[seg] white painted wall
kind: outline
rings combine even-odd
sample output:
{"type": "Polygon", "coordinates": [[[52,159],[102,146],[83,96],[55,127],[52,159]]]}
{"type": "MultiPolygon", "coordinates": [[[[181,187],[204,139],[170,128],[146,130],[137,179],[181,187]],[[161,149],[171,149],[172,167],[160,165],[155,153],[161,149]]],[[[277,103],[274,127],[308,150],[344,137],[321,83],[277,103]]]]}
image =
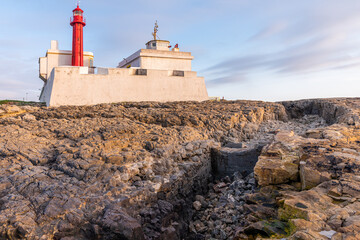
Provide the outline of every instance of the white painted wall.
{"type": "Polygon", "coordinates": [[[132,61],[126,62],[128,61],[123,62],[123,64],[122,68],[126,68],[133,67],[139,68],[141,67],[140,58],[135,58],[137,59],[133,59],[132,61]]]}
{"type": "Polygon", "coordinates": [[[127,58],[120,62],[118,66],[120,68],[125,68],[131,65],[131,67],[138,67],[144,69],[172,70],[191,71],[191,62],[194,58],[190,52],[167,51],[148,49],[141,49],[127,58]]]}
{"type": "Polygon", "coordinates": [[[171,71],[163,70],[147,70],[147,76],[134,75],[136,69],[116,68],[112,68],[106,69],[102,68],[97,71],[102,74],[80,74],[80,67],[55,67],[51,76],[46,83],[41,98],[49,106],[74,105],[90,105],[104,103],[124,102],[157,101],[163,102],[172,101],[201,101],[208,100],[208,95],[203,77],[197,77],[195,72],[185,72],[185,77],[179,77],[171,76],[171,71]]]}
{"type": "Polygon", "coordinates": [[[166,60],[163,58],[143,57],[141,59],[141,68],[146,69],[170,70],[172,70],[191,71],[191,60],[177,59],[170,59],[166,60]]]}
{"type": "MultiPolygon", "coordinates": [[[[71,66],[72,64],[72,51],[62,50],[58,50],[58,42],[52,39],[51,43],[51,47],[47,52],[45,57],[41,57],[39,60],[39,73],[40,77],[43,81],[47,81],[54,67],[63,66],[71,66]]],[[[88,67],[92,66],[94,57],[93,53],[89,52],[84,52],[84,66],[88,67]]]]}
{"type": "Polygon", "coordinates": [[[55,71],[52,71],[50,77],[48,79],[44,84],[44,86],[41,93],[40,98],[39,97],[40,102],[44,102],[49,103],[51,102],[51,95],[53,91],[53,89],[54,75],[55,71]]]}
{"type": "Polygon", "coordinates": [[[140,60],[139,58],[141,50],[138,50],[138,51],[128,57],[123,59],[118,65],[118,68],[127,68],[130,64],[131,66],[132,67],[140,67],[140,60]]]}
{"type": "Polygon", "coordinates": [[[146,48],[149,49],[158,50],[169,51],[170,42],[166,40],[152,40],[147,43],[146,44],[146,48]]]}

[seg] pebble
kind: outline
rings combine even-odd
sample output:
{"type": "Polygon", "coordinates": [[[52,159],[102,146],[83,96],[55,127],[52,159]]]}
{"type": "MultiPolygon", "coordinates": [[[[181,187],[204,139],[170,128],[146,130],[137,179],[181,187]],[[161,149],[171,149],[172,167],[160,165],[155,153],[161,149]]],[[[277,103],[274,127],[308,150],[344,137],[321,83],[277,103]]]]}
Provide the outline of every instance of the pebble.
{"type": "Polygon", "coordinates": [[[240,215],[244,210],[243,205],[245,202],[244,194],[253,193],[256,186],[256,181],[253,172],[244,178],[241,173],[235,172],[232,177],[226,177],[216,184],[215,185],[209,184],[209,188],[213,187],[206,196],[197,195],[193,204],[193,206],[197,211],[195,214],[193,219],[199,219],[202,221],[206,221],[202,224],[207,225],[207,229],[205,233],[215,239],[227,239],[235,233],[233,230],[240,224],[239,220],[241,219],[240,215]],[[214,209],[213,206],[217,206],[214,209]]]}
{"type": "Polygon", "coordinates": [[[195,209],[195,210],[199,211],[200,210],[202,205],[201,204],[199,201],[195,201],[194,203],[193,201],[193,206],[195,209]]]}

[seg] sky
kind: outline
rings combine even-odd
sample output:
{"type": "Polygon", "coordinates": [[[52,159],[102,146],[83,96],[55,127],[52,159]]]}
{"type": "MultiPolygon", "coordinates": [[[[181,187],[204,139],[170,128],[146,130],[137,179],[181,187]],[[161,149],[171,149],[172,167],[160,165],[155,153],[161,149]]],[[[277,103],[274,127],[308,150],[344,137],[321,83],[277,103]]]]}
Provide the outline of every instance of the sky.
{"type": "MultiPolygon", "coordinates": [[[[188,0],[102,0],[82,0],[79,5],[85,12],[87,25],[84,29],[84,50],[93,52],[95,56],[94,65],[100,67],[116,67],[119,62],[141,48],[145,48],[145,43],[150,40],[155,20],[159,23],[159,37],[163,40],[169,40],[173,46],[178,43],[181,51],[190,51],[194,57],[192,69],[205,78],[209,96],[218,96],[227,99],[241,99],[273,101],[331,97],[360,97],[360,0],[188,0]]],[[[72,42],[72,29],[69,22],[72,11],[76,6],[76,0],[2,0],[0,14],[0,99],[37,100],[44,82],[38,78],[38,58],[45,56],[51,40],[58,40],[60,50],[71,50],[72,42]]]]}

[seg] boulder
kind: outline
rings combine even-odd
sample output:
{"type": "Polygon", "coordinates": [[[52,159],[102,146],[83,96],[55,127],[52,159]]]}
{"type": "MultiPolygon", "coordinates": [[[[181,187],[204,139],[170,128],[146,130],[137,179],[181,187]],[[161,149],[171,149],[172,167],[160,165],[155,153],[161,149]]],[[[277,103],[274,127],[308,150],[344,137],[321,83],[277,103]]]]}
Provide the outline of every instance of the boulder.
{"type": "Polygon", "coordinates": [[[289,233],[287,233],[289,226],[284,222],[278,221],[274,220],[276,221],[260,221],[252,224],[244,229],[244,233],[247,235],[254,236],[260,236],[258,235],[265,237],[278,238],[286,236],[289,233]]]}
{"type": "Polygon", "coordinates": [[[260,156],[259,157],[254,169],[255,176],[260,186],[265,186],[269,185],[287,183],[291,181],[298,181],[299,177],[299,164],[302,153],[298,143],[302,141],[301,137],[294,135],[293,132],[282,131],[277,134],[274,142],[264,148],[260,156]]]}
{"type": "Polygon", "coordinates": [[[105,229],[109,229],[110,232],[107,232],[106,235],[126,240],[144,240],[145,238],[140,223],[135,219],[128,215],[124,210],[117,208],[114,209],[110,208],[105,213],[103,217],[102,224],[105,229]]]}
{"type": "Polygon", "coordinates": [[[36,117],[34,115],[28,114],[24,114],[26,115],[22,116],[22,119],[25,121],[36,121],[36,117]]]}
{"type": "Polygon", "coordinates": [[[297,232],[288,238],[288,240],[315,240],[313,239],[320,240],[329,240],[329,238],[319,233],[312,230],[302,230],[297,232]]]}

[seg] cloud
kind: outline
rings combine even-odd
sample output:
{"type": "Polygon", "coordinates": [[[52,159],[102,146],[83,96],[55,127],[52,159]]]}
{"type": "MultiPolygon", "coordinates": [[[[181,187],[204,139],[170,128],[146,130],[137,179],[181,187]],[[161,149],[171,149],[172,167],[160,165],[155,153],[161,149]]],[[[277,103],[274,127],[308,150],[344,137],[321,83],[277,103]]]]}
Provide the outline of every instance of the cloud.
{"type": "Polygon", "coordinates": [[[330,70],[342,70],[356,68],[360,68],[360,57],[356,63],[354,63],[346,64],[331,68],[330,70]]]}
{"type": "MultiPolygon", "coordinates": [[[[179,42],[181,50],[192,51],[195,58],[193,65],[194,71],[206,67],[205,71],[199,71],[199,75],[205,76],[208,86],[218,90],[223,84],[225,89],[231,84],[250,82],[256,84],[267,84],[261,77],[265,77],[268,82],[267,88],[274,88],[272,95],[280,94],[272,83],[278,78],[285,77],[290,81],[301,83],[299,79],[314,76],[318,73],[332,74],[336,71],[345,74],[359,67],[360,61],[360,0],[333,0],[301,1],[275,0],[271,1],[255,0],[211,0],[205,1],[181,0],[130,1],[125,5],[113,0],[105,1],[90,0],[82,2],[88,22],[84,32],[85,50],[94,52],[96,66],[114,67],[123,58],[143,47],[146,41],[150,40],[152,28],[155,20],[160,20],[160,36],[174,42],[179,42]]],[[[4,28],[0,30],[0,98],[7,96],[16,96],[21,99],[26,92],[42,88],[42,82],[38,77],[38,69],[37,58],[44,55],[51,39],[58,39],[61,49],[71,49],[71,30],[68,20],[74,5],[73,1],[60,3],[56,0],[27,2],[5,1],[2,6],[3,10],[0,20],[4,28]],[[17,11],[19,18],[13,19],[13,9],[17,11]]]]}
{"type": "MultiPolygon", "coordinates": [[[[310,14],[304,14],[304,17],[300,17],[298,13],[294,14],[295,21],[290,19],[279,22],[274,21],[251,37],[249,41],[245,42],[250,48],[254,49],[254,54],[249,51],[245,51],[241,57],[233,57],[219,62],[204,70],[208,76],[213,76],[215,82],[220,83],[222,78],[225,84],[231,79],[231,83],[244,82],[243,78],[237,78],[238,75],[252,75],[259,72],[266,73],[274,78],[284,76],[290,77],[293,75],[303,75],[333,70],[347,70],[353,68],[358,67],[360,63],[360,36],[356,33],[360,31],[360,18],[357,11],[349,9],[343,9],[336,11],[337,4],[333,4],[325,9],[321,9],[322,13],[316,6],[310,14]],[[268,38],[276,35],[278,40],[269,42],[268,38]],[[263,52],[257,50],[264,48],[261,46],[267,46],[263,52]]],[[[252,80],[248,76],[247,81],[252,80]]]]}
{"type": "Polygon", "coordinates": [[[38,100],[38,96],[40,92],[39,88],[43,85],[41,80],[37,78],[38,75],[36,67],[36,61],[33,59],[28,60],[23,57],[16,58],[11,56],[7,57],[2,56],[0,59],[0,70],[1,74],[0,81],[0,99],[22,99],[27,96],[29,100],[38,100]]]}
{"type": "Polygon", "coordinates": [[[210,88],[225,84],[239,83],[240,82],[246,81],[246,77],[243,75],[235,75],[237,76],[232,76],[222,77],[215,79],[207,81],[206,82],[206,86],[210,88]]]}
{"type": "MultiPolygon", "coordinates": [[[[224,75],[224,83],[228,82],[228,79],[239,79],[235,77],[240,74],[250,74],[257,71],[261,71],[279,74],[305,74],[313,72],[324,71],[337,68],[342,66],[355,67],[360,63],[360,58],[347,54],[353,47],[346,48],[342,47],[341,43],[334,45],[328,44],[328,40],[324,41],[321,39],[313,39],[313,40],[294,47],[268,54],[250,55],[238,58],[234,58],[223,61],[207,69],[211,74],[220,75],[224,75]]],[[[215,82],[220,82],[221,77],[217,77],[215,82]]],[[[238,82],[243,82],[244,78],[240,78],[238,82]]]]}
{"type": "Polygon", "coordinates": [[[284,22],[279,22],[272,24],[257,33],[248,40],[251,41],[263,40],[274,35],[278,34],[288,27],[288,23],[284,22]]]}

